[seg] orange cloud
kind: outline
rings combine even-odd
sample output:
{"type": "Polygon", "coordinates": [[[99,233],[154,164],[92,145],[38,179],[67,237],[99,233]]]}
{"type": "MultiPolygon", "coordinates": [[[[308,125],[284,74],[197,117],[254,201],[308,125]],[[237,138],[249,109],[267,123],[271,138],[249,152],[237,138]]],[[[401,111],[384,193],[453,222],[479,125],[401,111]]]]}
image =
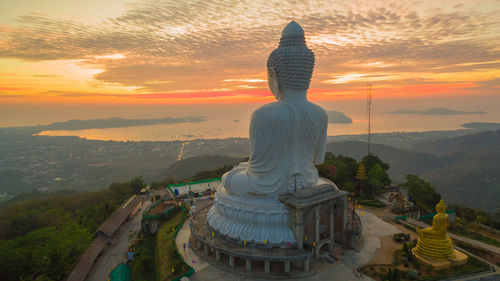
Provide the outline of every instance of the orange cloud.
{"type": "Polygon", "coordinates": [[[383,96],[398,97],[422,97],[426,96],[435,95],[457,93],[468,93],[471,88],[479,87],[474,83],[450,83],[448,84],[419,84],[399,86],[380,88],[374,87],[374,93],[379,94],[383,96]]]}

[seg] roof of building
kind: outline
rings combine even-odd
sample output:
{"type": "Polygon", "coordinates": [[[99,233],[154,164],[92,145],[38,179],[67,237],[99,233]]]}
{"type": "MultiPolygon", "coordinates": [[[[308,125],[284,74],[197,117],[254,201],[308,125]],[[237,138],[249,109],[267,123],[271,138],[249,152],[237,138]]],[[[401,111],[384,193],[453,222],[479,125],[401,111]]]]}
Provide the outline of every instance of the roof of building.
{"type": "MultiPolygon", "coordinates": [[[[98,236],[82,256],[78,263],[75,267],[67,280],[68,281],[81,281],[85,280],[94,262],[106,246],[106,237],[98,236]]],[[[97,231],[97,233],[101,232],[110,238],[115,233],[128,216],[141,202],[140,196],[134,195],[121,206],[104,222],[101,225],[97,231]]]]}
{"type": "Polygon", "coordinates": [[[106,239],[102,237],[97,237],[83,255],[78,263],[75,267],[67,280],[68,281],[81,281],[85,280],[94,262],[106,245],[106,239]]]}
{"type": "Polygon", "coordinates": [[[128,216],[137,206],[137,205],[141,203],[141,197],[134,195],[111,215],[106,221],[101,224],[96,233],[102,233],[109,237],[111,237],[118,229],[122,223],[126,220],[128,216]]]}

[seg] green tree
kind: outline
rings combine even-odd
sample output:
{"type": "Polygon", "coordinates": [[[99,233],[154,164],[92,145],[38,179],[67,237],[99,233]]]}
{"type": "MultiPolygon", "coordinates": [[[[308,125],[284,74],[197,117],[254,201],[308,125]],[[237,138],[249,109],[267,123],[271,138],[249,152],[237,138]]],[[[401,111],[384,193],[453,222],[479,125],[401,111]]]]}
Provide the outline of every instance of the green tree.
{"type": "Polygon", "coordinates": [[[132,280],[137,281],[141,281],[156,280],[155,255],[155,246],[156,248],[155,238],[143,238],[134,247],[135,251],[133,260],[131,264],[132,274],[132,280]]]}
{"type": "Polygon", "coordinates": [[[52,281],[54,280],[45,275],[40,275],[33,281],[52,281]]]}
{"type": "Polygon", "coordinates": [[[410,246],[409,248],[407,244],[408,243],[403,243],[403,254],[407,259],[408,262],[412,262],[413,260],[413,256],[411,250],[410,246]]]}
{"type": "Polygon", "coordinates": [[[140,177],[136,177],[129,182],[128,185],[132,188],[132,192],[133,194],[137,194],[141,191],[140,190],[147,187],[147,184],[142,177],[143,176],[138,176],[140,177]]]}
{"type": "Polygon", "coordinates": [[[475,220],[477,222],[483,224],[485,224],[487,221],[486,217],[480,216],[482,215],[478,215],[475,220]]]}
{"type": "Polygon", "coordinates": [[[364,188],[363,192],[367,195],[373,196],[376,192],[376,190],[384,187],[392,182],[387,172],[390,167],[389,164],[383,162],[380,158],[375,155],[370,153],[371,154],[365,155],[361,161],[365,168],[367,172],[368,180],[366,184],[364,184],[364,188]]]}
{"type": "Polygon", "coordinates": [[[340,189],[352,191],[355,180],[358,165],[355,159],[348,157],[340,155],[336,156],[331,153],[327,152],[325,156],[325,161],[321,164],[316,166],[318,170],[319,176],[332,180],[340,189]],[[332,175],[329,170],[330,165],[335,167],[335,173],[332,175]]]}
{"type": "Polygon", "coordinates": [[[410,199],[414,201],[418,207],[428,212],[433,212],[436,204],[441,200],[441,196],[431,184],[421,179],[416,175],[406,175],[406,181],[400,185],[407,190],[409,195],[410,199]]]}
{"type": "Polygon", "coordinates": [[[0,262],[2,266],[0,270],[0,280],[18,280],[22,278],[29,280],[30,276],[34,276],[45,275],[49,278],[55,280],[63,280],[71,270],[80,255],[88,246],[91,240],[91,234],[85,229],[75,224],[71,224],[63,228],[48,227],[35,230],[23,236],[10,240],[4,240],[0,241],[0,262]]]}
{"type": "Polygon", "coordinates": [[[373,187],[377,189],[382,188],[388,185],[392,182],[389,176],[386,171],[382,168],[381,164],[377,163],[369,169],[368,176],[368,184],[373,187]]]}
{"type": "Polygon", "coordinates": [[[500,210],[498,210],[494,215],[494,217],[492,221],[492,227],[495,227],[496,229],[500,229],[500,210]]]}
{"type": "Polygon", "coordinates": [[[382,160],[374,154],[371,153],[367,155],[363,157],[363,158],[361,161],[365,167],[368,171],[373,167],[378,164],[386,171],[390,169],[390,165],[386,163],[382,162],[382,160]]]}

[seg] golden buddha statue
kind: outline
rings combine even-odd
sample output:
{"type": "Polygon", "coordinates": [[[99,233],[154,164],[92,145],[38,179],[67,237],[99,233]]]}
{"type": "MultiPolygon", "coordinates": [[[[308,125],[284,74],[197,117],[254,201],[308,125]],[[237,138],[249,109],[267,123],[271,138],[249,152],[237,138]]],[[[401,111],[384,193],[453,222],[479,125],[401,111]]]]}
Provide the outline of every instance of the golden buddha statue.
{"type": "Polygon", "coordinates": [[[413,253],[419,260],[438,268],[445,268],[454,265],[458,265],[466,263],[467,259],[466,255],[454,249],[452,242],[448,234],[447,229],[449,225],[449,216],[445,213],[446,207],[442,199],[436,206],[436,211],[438,212],[433,218],[433,222],[432,226],[424,229],[417,229],[417,232],[420,236],[418,240],[417,245],[412,251],[413,253]]]}

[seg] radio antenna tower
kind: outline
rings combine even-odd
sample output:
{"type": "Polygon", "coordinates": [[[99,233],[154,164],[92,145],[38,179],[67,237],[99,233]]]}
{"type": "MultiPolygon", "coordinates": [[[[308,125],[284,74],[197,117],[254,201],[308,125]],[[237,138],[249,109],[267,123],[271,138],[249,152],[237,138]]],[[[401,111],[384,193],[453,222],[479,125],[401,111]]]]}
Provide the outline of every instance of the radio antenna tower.
{"type": "Polygon", "coordinates": [[[371,152],[370,150],[371,138],[371,111],[372,97],[371,88],[372,90],[372,85],[371,83],[367,83],[367,106],[368,124],[368,132],[367,136],[368,146],[368,154],[372,153],[371,152]]]}

